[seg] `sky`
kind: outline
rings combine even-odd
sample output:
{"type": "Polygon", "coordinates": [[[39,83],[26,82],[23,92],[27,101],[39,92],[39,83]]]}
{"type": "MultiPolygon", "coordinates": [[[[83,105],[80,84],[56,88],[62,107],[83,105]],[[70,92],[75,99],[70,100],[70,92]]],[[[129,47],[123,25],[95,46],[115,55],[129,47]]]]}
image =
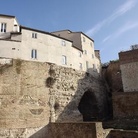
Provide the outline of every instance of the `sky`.
{"type": "Polygon", "coordinates": [[[118,59],[118,52],[129,50],[131,45],[138,44],[138,0],[1,0],[0,7],[0,14],[12,15],[16,17],[20,25],[45,31],[50,32],[68,29],[75,32],[77,31],[81,31],[87,35],[94,40],[94,45],[96,50],[100,50],[102,64],[111,61],[109,60],[114,60],[118,59]]]}

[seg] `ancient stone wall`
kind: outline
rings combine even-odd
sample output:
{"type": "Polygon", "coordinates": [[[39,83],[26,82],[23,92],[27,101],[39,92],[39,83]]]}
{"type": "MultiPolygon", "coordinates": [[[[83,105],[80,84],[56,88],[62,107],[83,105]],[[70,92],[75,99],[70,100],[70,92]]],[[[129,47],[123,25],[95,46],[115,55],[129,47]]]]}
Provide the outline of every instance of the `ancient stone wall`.
{"type": "Polygon", "coordinates": [[[57,137],[62,138],[103,138],[103,132],[102,123],[52,123],[50,126],[50,132],[51,136],[49,137],[54,138],[59,138],[57,137]]]}
{"type": "Polygon", "coordinates": [[[136,131],[130,131],[116,130],[112,130],[106,138],[137,138],[138,136],[138,132],[136,131]]]}
{"type": "Polygon", "coordinates": [[[119,53],[119,58],[120,64],[132,63],[133,62],[138,62],[138,49],[134,49],[136,50],[133,50],[122,52],[119,53]]]}
{"type": "Polygon", "coordinates": [[[122,91],[123,87],[122,80],[121,76],[120,63],[119,61],[112,61],[108,64],[110,65],[106,68],[108,69],[104,69],[107,70],[103,72],[105,73],[103,74],[105,79],[106,79],[107,82],[109,86],[110,91],[113,92],[117,92],[122,91]]]}
{"type": "Polygon", "coordinates": [[[124,52],[119,53],[119,58],[121,71],[123,86],[124,92],[129,92],[138,91],[138,72],[137,74],[138,68],[138,49],[134,49],[136,50],[132,50],[124,52]]]}
{"type": "Polygon", "coordinates": [[[138,92],[129,92],[125,93],[115,93],[112,95],[113,103],[113,117],[118,119],[127,118],[125,119],[130,119],[134,120],[138,118],[138,92]]]}
{"type": "Polygon", "coordinates": [[[79,102],[84,93],[89,89],[93,92],[98,101],[97,104],[99,112],[103,118],[106,116],[106,94],[104,84],[100,78],[98,74],[97,77],[84,72],[69,68],[62,67],[52,64],[48,63],[44,63],[24,61],[18,59],[13,61],[11,65],[6,63],[0,67],[0,129],[0,135],[3,136],[3,133],[9,135],[14,135],[13,137],[17,135],[25,135],[22,137],[28,137],[32,135],[38,130],[45,128],[45,132],[49,122],[60,122],[79,121],[83,121],[82,116],[78,109],[79,102]]]}
{"type": "Polygon", "coordinates": [[[131,62],[133,63],[129,63],[120,65],[122,78],[123,84],[124,93],[125,92],[133,92],[138,91],[138,72],[137,74],[138,68],[138,62],[131,62]]]}

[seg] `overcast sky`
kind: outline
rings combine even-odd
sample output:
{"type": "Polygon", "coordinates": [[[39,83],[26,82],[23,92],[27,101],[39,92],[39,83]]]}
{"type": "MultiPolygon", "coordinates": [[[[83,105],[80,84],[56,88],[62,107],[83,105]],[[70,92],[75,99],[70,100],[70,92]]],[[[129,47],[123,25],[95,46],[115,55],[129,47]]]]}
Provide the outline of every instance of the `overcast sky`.
{"type": "Polygon", "coordinates": [[[112,60],[116,60],[118,57],[118,52],[125,50],[129,50],[130,46],[134,44],[138,44],[138,0],[1,0],[0,7],[0,14],[4,14],[13,15],[17,17],[17,19],[21,25],[50,32],[59,30],[63,30],[68,29],[72,31],[81,31],[85,33],[95,41],[95,49],[99,49],[101,52],[101,58],[103,63],[112,60]]]}

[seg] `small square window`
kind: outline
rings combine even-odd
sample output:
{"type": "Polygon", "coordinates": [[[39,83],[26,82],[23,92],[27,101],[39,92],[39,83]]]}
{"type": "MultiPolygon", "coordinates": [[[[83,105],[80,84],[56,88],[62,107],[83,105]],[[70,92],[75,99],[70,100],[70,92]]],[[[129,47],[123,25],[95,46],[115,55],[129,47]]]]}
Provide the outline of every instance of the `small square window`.
{"type": "Polygon", "coordinates": [[[90,42],[90,46],[92,46],[92,42],[90,42]]]}
{"type": "Polygon", "coordinates": [[[93,68],[95,71],[96,67],[95,64],[93,64],[93,68]]]}
{"type": "Polygon", "coordinates": [[[84,49],[84,54],[87,55],[87,51],[85,50],[84,49]]]}
{"type": "Polygon", "coordinates": [[[66,46],[66,42],[62,40],[62,46],[66,46]]]}
{"type": "Polygon", "coordinates": [[[66,65],[67,63],[67,57],[64,55],[62,55],[62,65],[66,65]]]}
{"type": "Polygon", "coordinates": [[[87,60],[86,62],[86,69],[88,69],[89,68],[89,64],[87,60]]]}
{"type": "Polygon", "coordinates": [[[79,53],[79,57],[82,57],[82,53],[80,51],[79,53]]]}
{"type": "Polygon", "coordinates": [[[92,53],[92,58],[94,58],[94,55],[92,53]]]}
{"type": "Polygon", "coordinates": [[[37,38],[37,33],[32,33],[32,38],[37,38]]]}

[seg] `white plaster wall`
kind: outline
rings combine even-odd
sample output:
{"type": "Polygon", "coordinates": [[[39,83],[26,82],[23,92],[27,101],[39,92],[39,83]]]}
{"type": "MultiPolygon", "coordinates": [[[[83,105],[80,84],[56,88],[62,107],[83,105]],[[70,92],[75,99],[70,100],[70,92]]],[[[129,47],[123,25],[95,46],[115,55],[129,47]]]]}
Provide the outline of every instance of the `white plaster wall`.
{"type": "Polygon", "coordinates": [[[87,54],[86,54],[83,52],[83,60],[84,58],[83,63],[84,61],[83,66],[84,64],[84,70],[87,71],[86,65],[86,61],[90,62],[89,63],[89,70],[91,71],[95,71],[99,73],[100,72],[99,67],[100,67],[100,63],[99,59],[95,56],[94,47],[94,42],[90,39],[85,36],[86,35],[81,34],[81,38],[82,48],[83,51],[85,50],[87,51],[87,54]],[[96,70],[93,69],[93,64],[95,64],[96,70]],[[85,38],[85,42],[84,43],[83,38],[85,38]],[[92,44],[93,45],[90,44],[91,42],[92,44]],[[93,53],[93,58],[92,56],[93,53]]]}
{"type": "Polygon", "coordinates": [[[19,42],[12,41],[0,40],[0,57],[8,58],[12,58],[17,59],[22,57],[20,57],[21,53],[21,50],[20,49],[21,43],[19,42]]]}
{"type": "Polygon", "coordinates": [[[79,50],[75,49],[77,48],[72,47],[72,42],[64,40],[66,42],[66,46],[62,46],[62,40],[62,39],[52,36],[48,34],[44,34],[39,32],[35,32],[37,33],[37,39],[32,38],[32,32],[34,31],[23,29],[22,30],[22,45],[21,43],[22,51],[22,56],[21,54],[22,59],[36,61],[42,62],[46,62],[55,63],[55,64],[67,67],[71,67],[79,70],[79,63],[82,63],[82,57],[79,57],[79,50]],[[37,59],[31,59],[31,50],[33,49],[37,49],[37,59]],[[62,65],[62,55],[65,55],[67,58],[67,65],[62,65]]]}
{"type": "MultiPolygon", "coordinates": [[[[10,32],[13,31],[14,22],[14,18],[2,17],[0,17],[0,29],[1,27],[1,23],[6,23],[7,24],[6,28],[6,32],[10,32]]],[[[0,31],[0,33],[1,33],[1,32],[0,31]]]]}

